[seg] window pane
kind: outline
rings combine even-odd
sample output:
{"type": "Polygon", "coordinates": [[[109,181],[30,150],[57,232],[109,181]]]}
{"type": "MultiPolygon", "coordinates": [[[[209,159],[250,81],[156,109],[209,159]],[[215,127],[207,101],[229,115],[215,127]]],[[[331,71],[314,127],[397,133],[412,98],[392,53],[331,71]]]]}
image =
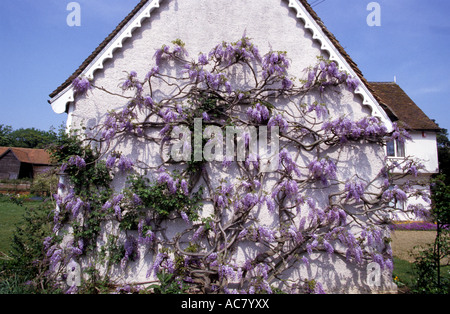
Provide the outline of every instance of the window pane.
{"type": "Polygon", "coordinates": [[[395,155],[395,151],[394,142],[392,141],[387,143],[387,156],[394,157],[395,155]]]}
{"type": "Polygon", "coordinates": [[[404,143],[396,140],[397,151],[397,155],[395,156],[400,157],[405,157],[405,148],[404,143]]]}

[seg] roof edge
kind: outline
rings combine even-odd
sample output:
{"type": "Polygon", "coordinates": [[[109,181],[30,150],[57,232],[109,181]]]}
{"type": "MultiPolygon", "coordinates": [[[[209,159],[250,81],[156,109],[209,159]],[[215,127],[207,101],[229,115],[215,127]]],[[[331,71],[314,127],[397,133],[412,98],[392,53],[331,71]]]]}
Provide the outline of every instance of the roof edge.
{"type": "Polygon", "coordinates": [[[113,58],[114,52],[123,47],[123,43],[127,38],[131,38],[134,30],[141,27],[143,21],[150,16],[152,10],[159,7],[161,0],[142,0],[133,10],[97,48],[82,64],[71,76],[54,91],[49,95],[51,100],[47,101],[52,105],[52,109],[59,114],[67,111],[67,104],[75,100],[74,91],[71,84],[74,79],[81,76],[89,79],[93,79],[95,70],[103,69],[103,65],[106,60],[113,58]]]}
{"type": "Polygon", "coordinates": [[[310,29],[313,35],[313,40],[318,40],[321,44],[321,50],[328,52],[330,60],[336,62],[340,69],[346,71],[361,81],[358,87],[355,91],[355,94],[359,94],[363,100],[363,105],[367,106],[371,109],[372,115],[377,117],[384,123],[388,130],[393,130],[393,124],[385,110],[383,109],[379,100],[370,88],[370,86],[358,68],[332,34],[324,25],[316,13],[306,0],[289,0],[289,7],[296,9],[298,18],[302,19],[305,23],[305,28],[310,29]]]}

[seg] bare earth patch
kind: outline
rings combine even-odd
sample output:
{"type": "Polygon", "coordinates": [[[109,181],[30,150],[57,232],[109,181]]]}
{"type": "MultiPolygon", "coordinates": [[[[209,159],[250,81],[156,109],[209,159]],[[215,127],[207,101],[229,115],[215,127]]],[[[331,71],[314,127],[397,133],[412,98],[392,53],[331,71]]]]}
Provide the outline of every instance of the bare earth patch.
{"type": "MultiPolygon", "coordinates": [[[[393,242],[391,243],[394,256],[412,263],[414,259],[410,254],[414,247],[419,246],[426,246],[433,243],[435,239],[436,235],[436,231],[405,231],[397,230],[392,232],[391,237],[393,242]]],[[[413,250],[416,252],[418,250],[413,250]]]]}

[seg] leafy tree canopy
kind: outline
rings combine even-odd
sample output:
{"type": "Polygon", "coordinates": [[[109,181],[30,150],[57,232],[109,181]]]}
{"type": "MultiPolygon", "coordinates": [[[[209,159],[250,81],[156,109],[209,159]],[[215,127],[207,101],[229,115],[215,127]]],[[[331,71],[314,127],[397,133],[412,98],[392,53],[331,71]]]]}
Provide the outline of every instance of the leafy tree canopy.
{"type": "Polygon", "coordinates": [[[6,125],[0,124],[0,146],[16,147],[29,148],[45,148],[56,140],[57,135],[54,129],[52,128],[48,131],[40,130],[33,128],[22,128],[15,130],[10,126],[6,125]]]}

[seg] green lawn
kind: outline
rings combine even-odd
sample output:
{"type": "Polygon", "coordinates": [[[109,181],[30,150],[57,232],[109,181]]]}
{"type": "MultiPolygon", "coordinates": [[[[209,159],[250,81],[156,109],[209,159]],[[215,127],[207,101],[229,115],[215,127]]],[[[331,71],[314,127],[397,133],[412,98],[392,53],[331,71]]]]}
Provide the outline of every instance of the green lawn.
{"type": "MultiPolygon", "coordinates": [[[[413,263],[394,257],[394,269],[393,274],[394,280],[398,287],[400,293],[409,293],[411,289],[415,286],[416,279],[413,268],[413,263]]],[[[450,281],[450,266],[441,266],[441,272],[442,280],[450,281]]]]}
{"type": "Polygon", "coordinates": [[[25,202],[23,206],[20,206],[13,203],[5,200],[0,197],[0,252],[6,253],[9,251],[12,235],[16,228],[16,224],[20,223],[24,214],[28,208],[35,206],[40,203],[35,201],[25,202]]]}
{"type": "Polygon", "coordinates": [[[393,275],[395,283],[397,284],[400,291],[404,291],[413,286],[415,280],[413,272],[413,264],[407,261],[394,257],[394,268],[393,275]]]}

